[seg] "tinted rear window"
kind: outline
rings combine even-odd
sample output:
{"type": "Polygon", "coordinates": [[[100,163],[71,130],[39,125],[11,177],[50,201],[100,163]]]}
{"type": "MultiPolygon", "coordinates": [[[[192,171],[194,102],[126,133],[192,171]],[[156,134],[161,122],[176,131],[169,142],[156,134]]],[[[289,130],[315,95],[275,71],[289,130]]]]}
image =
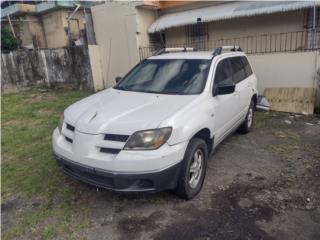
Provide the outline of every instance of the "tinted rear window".
{"type": "Polygon", "coordinates": [[[233,74],[233,79],[235,83],[237,83],[241,81],[246,78],[246,73],[244,67],[243,60],[242,62],[241,57],[233,57],[229,59],[230,61],[231,66],[233,74]]]}
{"type": "Polygon", "coordinates": [[[241,59],[242,59],[244,66],[246,74],[247,77],[251,75],[253,74],[251,73],[253,73],[250,65],[246,57],[242,57],[241,59]]]}

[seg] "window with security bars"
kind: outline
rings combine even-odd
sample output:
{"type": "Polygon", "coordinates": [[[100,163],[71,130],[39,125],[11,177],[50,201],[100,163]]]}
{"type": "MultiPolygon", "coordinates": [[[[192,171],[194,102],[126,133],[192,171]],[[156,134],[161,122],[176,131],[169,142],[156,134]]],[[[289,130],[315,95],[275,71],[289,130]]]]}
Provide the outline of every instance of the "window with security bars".
{"type": "Polygon", "coordinates": [[[198,22],[197,24],[191,25],[186,26],[186,29],[187,45],[192,47],[198,50],[207,50],[208,34],[208,24],[206,23],[198,22]]]}
{"type": "Polygon", "coordinates": [[[165,45],[165,35],[162,33],[151,33],[153,34],[149,34],[149,46],[153,49],[160,49],[164,47],[165,45]]]}
{"type": "Polygon", "coordinates": [[[313,29],[314,14],[314,10],[313,8],[309,8],[307,11],[307,19],[306,24],[307,36],[307,40],[306,38],[307,44],[306,42],[307,49],[315,49],[320,48],[320,7],[317,7],[315,13],[315,32],[313,29]]]}

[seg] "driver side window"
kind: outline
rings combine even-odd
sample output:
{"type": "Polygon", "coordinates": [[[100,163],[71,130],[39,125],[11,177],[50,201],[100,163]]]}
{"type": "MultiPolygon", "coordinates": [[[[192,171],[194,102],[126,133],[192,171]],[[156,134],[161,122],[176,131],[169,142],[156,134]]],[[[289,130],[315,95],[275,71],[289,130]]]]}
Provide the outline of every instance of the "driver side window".
{"type": "Polygon", "coordinates": [[[217,66],[214,79],[214,85],[221,84],[231,84],[233,83],[231,66],[230,63],[229,59],[224,59],[220,61],[217,66]]]}

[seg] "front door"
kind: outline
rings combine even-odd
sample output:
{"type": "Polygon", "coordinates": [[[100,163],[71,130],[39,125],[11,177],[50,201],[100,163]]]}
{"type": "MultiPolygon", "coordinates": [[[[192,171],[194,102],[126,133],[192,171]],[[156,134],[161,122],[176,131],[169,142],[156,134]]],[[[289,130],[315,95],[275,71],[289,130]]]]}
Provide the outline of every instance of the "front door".
{"type": "MultiPolygon", "coordinates": [[[[218,95],[213,97],[213,104],[215,117],[214,128],[215,142],[218,143],[223,139],[226,134],[228,134],[236,122],[236,117],[238,110],[239,99],[239,95],[236,91],[234,93],[222,95],[218,95]]],[[[220,83],[229,84],[233,84],[232,70],[231,68],[229,59],[222,59],[217,63],[214,79],[214,86],[220,83]]]]}

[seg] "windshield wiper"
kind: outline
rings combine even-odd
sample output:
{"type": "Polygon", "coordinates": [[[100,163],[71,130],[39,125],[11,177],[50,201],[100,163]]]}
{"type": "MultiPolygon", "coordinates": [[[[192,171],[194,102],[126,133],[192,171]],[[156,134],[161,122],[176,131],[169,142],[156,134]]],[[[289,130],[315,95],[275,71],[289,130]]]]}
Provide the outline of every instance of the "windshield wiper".
{"type": "Polygon", "coordinates": [[[120,86],[115,86],[114,89],[121,90],[127,91],[126,90],[124,87],[120,86]]]}
{"type": "Polygon", "coordinates": [[[167,92],[163,92],[163,94],[174,95],[184,95],[184,93],[183,92],[169,91],[165,91],[167,92]]]}

